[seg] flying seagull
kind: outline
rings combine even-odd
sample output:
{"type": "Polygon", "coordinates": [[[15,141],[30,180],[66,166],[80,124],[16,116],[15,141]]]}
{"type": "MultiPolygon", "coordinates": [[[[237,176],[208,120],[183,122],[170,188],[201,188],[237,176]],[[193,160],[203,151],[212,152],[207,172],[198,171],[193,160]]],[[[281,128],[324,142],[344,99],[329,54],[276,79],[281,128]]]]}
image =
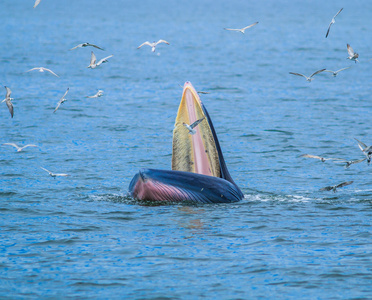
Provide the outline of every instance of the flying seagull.
{"type": "Polygon", "coordinates": [[[168,45],[170,44],[166,41],[161,39],[156,42],[151,43],[147,41],[142,44],[138,47],[136,48],[138,49],[145,45],[147,45],[151,47],[152,48],[151,51],[154,52],[155,52],[155,49],[158,44],[162,43],[166,43],[168,45]]]}
{"type": "Polygon", "coordinates": [[[203,121],[205,117],[203,117],[203,118],[196,121],[190,125],[187,124],[183,122],[183,125],[188,129],[190,134],[193,135],[196,133],[196,130],[194,129],[197,125],[203,121]]]}
{"type": "Polygon", "coordinates": [[[333,190],[334,194],[335,193],[337,188],[339,188],[349,185],[353,183],[353,181],[349,181],[347,182],[343,182],[339,184],[332,186],[328,186],[320,189],[320,191],[328,191],[333,190]]]}
{"type": "Polygon", "coordinates": [[[246,29],[250,28],[258,24],[258,22],[256,22],[252,24],[243,28],[239,29],[223,28],[226,30],[232,31],[236,31],[240,32],[244,34],[246,29]]]}
{"type": "Polygon", "coordinates": [[[17,152],[21,152],[24,149],[28,147],[37,147],[37,146],[32,144],[28,144],[22,147],[20,147],[14,143],[4,143],[1,145],[9,145],[15,147],[17,150],[17,152]]]}
{"type": "Polygon", "coordinates": [[[336,71],[329,70],[325,70],[325,72],[329,72],[332,73],[332,74],[335,78],[339,72],[345,70],[349,68],[352,68],[350,67],[345,67],[347,68],[343,68],[336,71]]]}
{"type": "Polygon", "coordinates": [[[58,75],[51,70],[43,67],[37,67],[33,68],[25,72],[29,72],[35,70],[39,70],[39,72],[42,72],[47,71],[56,76],[56,77],[60,77],[58,75]]]}
{"type": "Polygon", "coordinates": [[[323,162],[327,161],[328,160],[340,160],[342,159],[334,158],[327,158],[315,155],[305,154],[301,155],[300,156],[300,157],[311,158],[318,159],[323,162]]]}
{"type": "Polygon", "coordinates": [[[97,60],[95,55],[92,50],[91,55],[90,65],[86,68],[90,68],[93,69],[102,64],[102,63],[106,63],[109,58],[113,57],[113,55],[108,56],[100,60],[96,63],[96,59],[97,60]]]}
{"type": "Polygon", "coordinates": [[[354,138],[358,143],[358,145],[361,150],[366,157],[367,161],[368,165],[369,164],[371,160],[372,150],[372,146],[368,146],[362,142],[355,138],[354,138]]]}
{"type": "Polygon", "coordinates": [[[325,37],[327,38],[330,31],[331,25],[335,23],[335,19],[338,14],[344,9],[342,7],[332,19],[330,23],[325,37]]]}
{"type": "Polygon", "coordinates": [[[91,46],[101,50],[105,50],[104,49],[97,46],[98,45],[93,44],[86,42],[88,43],[82,43],[70,49],[71,50],[72,50],[83,47],[91,46]]]}
{"type": "Polygon", "coordinates": [[[65,93],[61,98],[57,104],[57,105],[53,113],[55,113],[57,111],[61,104],[65,102],[66,101],[68,100],[66,99],[65,98],[65,97],[67,94],[69,90],[69,89],[68,87],[65,93]]]}
{"type": "Polygon", "coordinates": [[[1,102],[6,102],[6,104],[8,108],[12,118],[13,118],[14,112],[13,105],[11,101],[14,100],[14,99],[10,97],[11,93],[10,87],[9,89],[7,86],[4,86],[6,90],[6,94],[5,99],[1,102]]]}
{"type": "Polygon", "coordinates": [[[363,158],[365,159],[353,160],[341,160],[336,163],[345,163],[345,169],[349,168],[352,164],[356,164],[364,161],[368,158],[363,158]]]}
{"type": "Polygon", "coordinates": [[[41,1],[42,0],[36,0],[34,4],[33,8],[37,7],[41,1]]]}
{"type": "Polygon", "coordinates": [[[312,77],[326,70],[327,69],[323,69],[319,70],[315,72],[308,77],[304,75],[299,73],[289,72],[289,74],[300,76],[305,77],[303,78],[307,78],[305,79],[310,82],[314,79],[312,77]]]}
{"type": "Polygon", "coordinates": [[[95,95],[91,96],[87,96],[86,98],[97,98],[102,96],[103,94],[103,90],[98,90],[98,91],[95,95]]]}
{"type": "Polygon", "coordinates": [[[53,173],[46,169],[42,167],[39,167],[49,173],[50,176],[54,178],[58,176],[69,176],[68,174],[60,173],[53,173]]]}
{"type": "Polygon", "coordinates": [[[348,44],[347,45],[347,49],[349,56],[346,58],[354,61],[356,62],[354,63],[358,62],[357,58],[359,57],[359,54],[354,52],[353,48],[348,44]]]}

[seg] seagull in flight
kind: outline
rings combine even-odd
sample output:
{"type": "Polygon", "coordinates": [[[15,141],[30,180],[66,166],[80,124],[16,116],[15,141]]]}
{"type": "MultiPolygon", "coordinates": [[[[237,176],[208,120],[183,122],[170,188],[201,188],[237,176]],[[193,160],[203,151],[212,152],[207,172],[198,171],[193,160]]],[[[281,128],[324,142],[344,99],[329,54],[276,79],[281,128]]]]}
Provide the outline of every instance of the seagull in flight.
{"type": "Polygon", "coordinates": [[[97,98],[102,96],[103,94],[103,90],[98,90],[98,91],[95,95],[91,96],[87,96],[86,98],[97,98]]]}
{"type": "Polygon", "coordinates": [[[347,182],[343,182],[339,184],[332,186],[328,186],[320,189],[320,191],[328,191],[333,190],[334,194],[337,190],[337,188],[339,188],[349,185],[353,183],[353,181],[349,181],[347,182]]]}
{"type": "Polygon", "coordinates": [[[258,24],[258,22],[256,22],[252,24],[243,28],[239,29],[223,28],[226,30],[232,31],[236,31],[240,32],[244,34],[246,29],[250,28],[258,24]]]}
{"type": "Polygon", "coordinates": [[[94,47],[101,50],[105,50],[104,49],[94,44],[88,43],[88,42],[86,43],[82,43],[70,49],[71,50],[73,50],[79,48],[90,46],[94,47]]]}
{"type": "Polygon", "coordinates": [[[323,162],[327,161],[328,160],[340,160],[342,159],[334,158],[327,158],[315,155],[305,154],[301,155],[300,156],[300,157],[311,158],[318,159],[323,162]]]}
{"type": "Polygon", "coordinates": [[[69,90],[69,89],[68,87],[66,91],[57,104],[57,105],[53,113],[55,113],[58,109],[62,103],[65,103],[63,102],[67,101],[67,99],[65,99],[65,97],[67,94],[69,90]]]}
{"type": "Polygon", "coordinates": [[[37,147],[37,146],[32,144],[28,144],[22,147],[19,147],[17,144],[13,143],[4,143],[1,145],[9,145],[15,147],[17,150],[17,152],[20,152],[24,149],[28,147],[37,147]]]}
{"type": "Polygon", "coordinates": [[[25,72],[35,71],[33,70],[39,70],[39,72],[43,72],[45,71],[49,72],[54,75],[54,76],[59,77],[58,75],[51,70],[47,68],[41,67],[37,67],[33,68],[25,72]]]}
{"type": "Polygon", "coordinates": [[[342,7],[332,19],[330,23],[325,37],[327,38],[329,34],[331,26],[331,25],[335,23],[335,19],[338,14],[344,9],[342,7]]]}
{"type": "Polygon", "coordinates": [[[86,68],[90,68],[93,69],[97,67],[103,63],[106,63],[109,58],[113,57],[113,55],[108,56],[100,60],[96,63],[97,60],[95,55],[93,51],[91,52],[91,56],[90,65],[86,68]]]}
{"type": "Polygon", "coordinates": [[[54,178],[58,176],[69,176],[68,174],[60,173],[53,173],[46,169],[42,167],[40,167],[40,168],[49,173],[50,176],[54,178]]]}
{"type": "Polygon", "coordinates": [[[6,102],[6,104],[8,108],[12,118],[13,118],[14,112],[13,105],[11,101],[14,100],[14,99],[10,97],[11,93],[11,91],[9,87],[5,86],[4,86],[6,90],[6,94],[5,99],[1,102],[6,102]]]}
{"type": "Polygon", "coordinates": [[[370,163],[372,154],[372,146],[368,146],[362,142],[355,138],[354,138],[358,143],[358,145],[361,150],[366,157],[368,165],[370,163]]]}
{"type": "Polygon", "coordinates": [[[142,44],[138,47],[136,48],[138,49],[145,45],[147,45],[151,47],[152,48],[151,51],[154,52],[155,52],[155,49],[157,45],[161,43],[164,43],[168,45],[170,44],[166,41],[161,39],[156,42],[151,43],[147,41],[142,44]]]}
{"type": "Polygon", "coordinates": [[[329,70],[325,70],[323,71],[328,72],[332,73],[332,74],[335,78],[339,72],[350,68],[352,67],[345,67],[347,68],[343,68],[336,71],[329,70]]]}
{"type": "Polygon", "coordinates": [[[340,160],[336,163],[345,163],[345,169],[349,168],[352,164],[356,164],[364,161],[368,158],[363,158],[365,159],[353,160],[340,160]]]}
{"type": "Polygon", "coordinates": [[[354,63],[358,62],[357,58],[359,57],[359,54],[355,52],[354,51],[352,47],[348,44],[347,45],[347,49],[349,56],[346,58],[354,61],[356,62],[354,63]]]}
{"type": "Polygon", "coordinates": [[[41,1],[42,0],[36,0],[34,4],[33,8],[37,7],[41,1]]]}
{"type": "Polygon", "coordinates": [[[196,121],[190,125],[183,122],[183,125],[188,129],[190,134],[193,135],[197,132],[196,131],[194,128],[206,118],[204,116],[203,118],[196,121]]]}
{"type": "Polygon", "coordinates": [[[304,77],[309,82],[310,82],[314,79],[312,77],[326,70],[327,69],[323,69],[319,70],[315,72],[308,77],[302,74],[298,73],[289,72],[289,74],[300,76],[304,77]]]}

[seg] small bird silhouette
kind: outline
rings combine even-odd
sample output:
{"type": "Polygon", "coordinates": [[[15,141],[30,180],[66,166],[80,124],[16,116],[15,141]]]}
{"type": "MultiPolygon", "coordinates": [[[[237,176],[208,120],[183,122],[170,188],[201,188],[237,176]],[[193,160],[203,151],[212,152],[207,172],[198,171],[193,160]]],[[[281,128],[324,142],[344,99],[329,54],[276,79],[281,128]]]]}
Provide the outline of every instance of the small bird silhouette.
{"type": "Polygon", "coordinates": [[[109,58],[113,57],[113,55],[108,56],[100,60],[96,63],[96,57],[94,53],[93,54],[93,50],[91,53],[91,57],[90,64],[87,68],[89,68],[93,69],[102,64],[102,63],[106,63],[109,58]]]}
{"type": "Polygon", "coordinates": [[[236,31],[240,32],[244,34],[246,29],[250,28],[258,24],[258,22],[256,22],[252,24],[240,29],[224,28],[226,30],[232,31],[236,31]]]}
{"type": "Polygon", "coordinates": [[[147,45],[151,47],[152,48],[151,51],[154,52],[155,52],[155,49],[158,44],[163,43],[170,45],[169,44],[167,41],[160,39],[162,40],[159,40],[156,42],[151,43],[147,41],[142,44],[138,47],[136,48],[138,49],[145,45],[147,45]]]}
{"type": "Polygon", "coordinates": [[[59,77],[58,75],[51,70],[47,68],[41,67],[37,67],[33,68],[25,72],[29,72],[35,70],[39,70],[39,72],[43,72],[45,71],[49,72],[54,75],[54,76],[59,77]]]}
{"type": "Polygon", "coordinates": [[[327,72],[332,73],[332,74],[335,78],[339,72],[350,68],[352,67],[345,67],[347,68],[343,68],[336,71],[328,70],[324,70],[324,72],[327,72]]]}
{"type": "Polygon", "coordinates": [[[79,48],[90,46],[94,47],[101,50],[105,50],[104,49],[94,44],[88,43],[88,42],[86,43],[82,43],[70,49],[71,50],[73,50],[79,48]]]}
{"type": "Polygon", "coordinates": [[[310,82],[314,79],[312,77],[326,70],[327,69],[323,69],[319,70],[315,72],[308,77],[304,75],[299,73],[289,72],[289,74],[300,76],[304,77],[309,82],[310,82]]]}
{"type": "Polygon", "coordinates": [[[331,25],[335,23],[335,19],[338,14],[344,9],[342,7],[332,19],[330,23],[325,37],[327,38],[329,34],[331,26],[331,25]]]}
{"type": "Polygon", "coordinates": [[[334,194],[337,190],[337,188],[339,188],[349,185],[353,183],[353,181],[349,181],[347,182],[343,182],[339,184],[332,186],[328,186],[320,189],[320,191],[328,191],[333,190],[334,194]]]}
{"type": "Polygon", "coordinates": [[[358,59],[357,59],[359,56],[359,54],[355,52],[354,51],[352,47],[348,44],[347,45],[347,49],[349,56],[346,58],[352,60],[356,63],[357,61],[358,63],[358,59]]]}
{"type": "Polygon", "coordinates": [[[196,131],[194,128],[206,118],[204,117],[201,119],[199,119],[195,121],[195,122],[190,125],[185,123],[184,121],[183,124],[187,129],[188,129],[190,134],[193,135],[197,132],[196,131]]]}
{"type": "Polygon", "coordinates": [[[6,90],[6,94],[5,99],[1,102],[6,102],[6,104],[8,108],[12,118],[13,118],[14,112],[14,110],[13,105],[11,101],[14,100],[14,99],[10,97],[12,91],[6,86],[4,86],[6,90]]]}
{"type": "Polygon", "coordinates": [[[42,167],[39,167],[49,173],[50,176],[54,178],[58,176],[65,176],[63,177],[67,176],[71,176],[70,175],[62,173],[53,173],[50,171],[42,167]]]}
{"type": "Polygon", "coordinates": [[[66,91],[57,104],[57,105],[53,113],[55,113],[58,109],[62,103],[65,103],[63,102],[67,101],[67,99],[65,99],[65,97],[67,94],[69,90],[69,89],[68,87],[66,91]]]}
{"type": "Polygon", "coordinates": [[[17,152],[21,152],[24,149],[28,147],[37,147],[37,146],[32,144],[28,144],[24,146],[20,147],[17,144],[13,143],[4,143],[1,145],[9,145],[15,147],[17,150],[17,152]]]}

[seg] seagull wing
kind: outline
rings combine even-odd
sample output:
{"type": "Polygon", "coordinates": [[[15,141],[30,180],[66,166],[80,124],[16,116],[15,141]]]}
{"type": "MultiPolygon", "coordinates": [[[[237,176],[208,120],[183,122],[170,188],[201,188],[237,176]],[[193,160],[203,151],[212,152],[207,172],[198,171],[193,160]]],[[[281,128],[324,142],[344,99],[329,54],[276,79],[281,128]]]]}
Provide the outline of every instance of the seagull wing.
{"type": "Polygon", "coordinates": [[[353,183],[353,181],[347,181],[349,182],[344,182],[339,184],[334,187],[338,188],[343,187],[349,185],[353,183]]]}
{"type": "Polygon", "coordinates": [[[14,112],[14,110],[13,105],[9,99],[6,101],[6,104],[8,108],[12,118],[13,118],[14,112]]]}
{"type": "Polygon", "coordinates": [[[69,88],[67,88],[66,92],[64,94],[61,99],[62,101],[64,98],[67,94],[69,90],[69,88]]]}
{"type": "Polygon", "coordinates": [[[50,174],[54,174],[53,173],[46,169],[42,167],[39,167],[50,174]]]}
{"type": "Polygon", "coordinates": [[[88,43],[88,46],[91,46],[104,51],[104,49],[96,45],[88,43]]]}
{"type": "Polygon", "coordinates": [[[300,76],[304,77],[304,78],[308,79],[308,77],[304,75],[299,73],[289,72],[289,74],[300,76]]]}
{"type": "Polygon", "coordinates": [[[333,18],[333,19],[337,17],[336,16],[344,9],[342,7],[333,18]]]}
{"type": "Polygon", "coordinates": [[[14,147],[18,150],[20,147],[14,143],[4,143],[1,145],[9,145],[14,147]]]}
{"type": "Polygon", "coordinates": [[[240,30],[244,30],[243,31],[254,26],[258,24],[258,22],[256,22],[243,28],[240,30]]]}
{"type": "Polygon", "coordinates": [[[316,75],[326,70],[327,69],[322,69],[320,70],[319,70],[310,75],[309,79],[310,78],[311,78],[316,75]]]}
{"type": "Polygon", "coordinates": [[[147,41],[145,42],[138,47],[136,48],[138,49],[145,45],[150,45],[148,46],[152,47],[152,44],[149,42],[147,41]]]}
{"type": "Polygon", "coordinates": [[[327,32],[325,37],[327,38],[329,34],[331,26],[333,23],[332,21],[329,25],[327,32]]]}
{"type": "Polygon", "coordinates": [[[28,144],[22,147],[22,149],[24,149],[28,147],[37,147],[37,146],[32,144],[28,144]]]}
{"type": "Polygon", "coordinates": [[[96,62],[96,57],[93,51],[92,50],[91,55],[90,66],[95,64],[96,62]]]}
{"type": "Polygon", "coordinates": [[[98,66],[103,63],[107,62],[108,59],[112,57],[113,57],[113,55],[109,55],[111,56],[108,56],[100,60],[97,64],[97,66],[98,66]]]}
{"type": "Polygon", "coordinates": [[[355,54],[353,49],[348,43],[347,45],[347,49],[349,56],[355,56],[353,55],[355,54]]]}
{"type": "Polygon", "coordinates": [[[322,160],[323,158],[319,156],[307,154],[302,154],[304,155],[300,155],[300,157],[310,158],[314,158],[317,159],[322,160]]]}
{"type": "Polygon", "coordinates": [[[47,71],[56,76],[56,77],[60,77],[58,75],[51,70],[47,68],[43,68],[43,70],[47,71]]]}
{"type": "Polygon", "coordinates": [[[70,176],[68,174],[62,173],[56,173],[53,175],[58,176],[70,176]]]}
{"type": "Polygon", "coordinates": [[[242,29],[234,29],[228,28],[224,28],[225,30],[234,31],[239,31],[242,29]]]}
{"type": "Polygon", "coordinates": [[[33,68],[25,72],[29,72],[35,70],[40,70],[40,68],[38,67],[34,67],[36,68],[33,68]]]}
{"type": "Polygon", "coordinates": [[[42,0],[36,0],[34,4],[33,8],[37,7],[41,1],[42,0]]]}
{"type": "Polygon", "coordinates": [[[352,67],[347,67],[345,68],[340,69],[336,71],[334,72],[337,73],[344,70],[351,68],[352,67]]]}
{"type": "Polygon", "coordinates": [[[70,49],[71,50],[78,49],[76,48],[82,47],[83,44],[80,44],[70,49]]]}
{"type": "Polygon", "coordinates": [[[60,100],[57,104],[57,105],[54,111],[52,112],[55,113],[57,111],[60,106],[62,102],[62,100],[60,100]]]}
{"type": "Polygon", "coordinates": [[[350,162],[350,164],[356,164],[364,161],[368,158],[364,158],[364,159],[355,160],[350,162]]]}
{"type": "Polygon", "coordinates": [[[170,44],[166,41],[161,39],[162,40],[157,41],[155,45],[157,45],[161,43],[165,43],[169,45],[170,44]]]}
{"type": "Polygon", "coordinates": [[[5,86],[4,86],[6,90],[6,98],[5,96],[6,99],[10,97],[11,93],[11,91],[9,87],[5,86]]]}
{"type": "Polygon", "coordinates": [[[358,143],[358,145],[362,152],[363,151],[364,153],[364,151],[367,147],[367,145],[355,138],[354,138],[358,143]]]}
{"type": "Polygon", "coordinates": [[[333,189],[335,187],[333,186],[326,186],[328,187],[321,188],[320,191],[329,191],[333,189]]]}
{"type": "Polygon", "coordinates": [[[204,116],[202,119],[197,120],[189,126],[192,128],[193,129],[194,128],[200,123],[204,120],[204,116]]]}

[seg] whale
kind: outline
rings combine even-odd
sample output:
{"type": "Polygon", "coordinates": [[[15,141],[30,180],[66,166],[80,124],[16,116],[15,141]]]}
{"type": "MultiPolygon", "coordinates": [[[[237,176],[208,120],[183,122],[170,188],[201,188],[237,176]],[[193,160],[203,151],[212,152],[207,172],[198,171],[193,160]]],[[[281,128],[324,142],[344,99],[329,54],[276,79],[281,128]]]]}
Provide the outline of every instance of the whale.
{"type": "Polygon", "coordinates": [[[232,178],[227,168],[217,135],[208,111],[202,102],[197,92],[190,82],[186,82],[183,87],[183,91],[175,122],[173,133],[171,170],[151,169],[141,169],[134,176],[129,185],[129,195],[135,199],[160,203],[176,202],[207,203],[231,203],[240,201],[244,196],[239,188],[232,178]],[[199,120],[198,124],[191,133],[185,124],[191,124],[199,120]]]}

